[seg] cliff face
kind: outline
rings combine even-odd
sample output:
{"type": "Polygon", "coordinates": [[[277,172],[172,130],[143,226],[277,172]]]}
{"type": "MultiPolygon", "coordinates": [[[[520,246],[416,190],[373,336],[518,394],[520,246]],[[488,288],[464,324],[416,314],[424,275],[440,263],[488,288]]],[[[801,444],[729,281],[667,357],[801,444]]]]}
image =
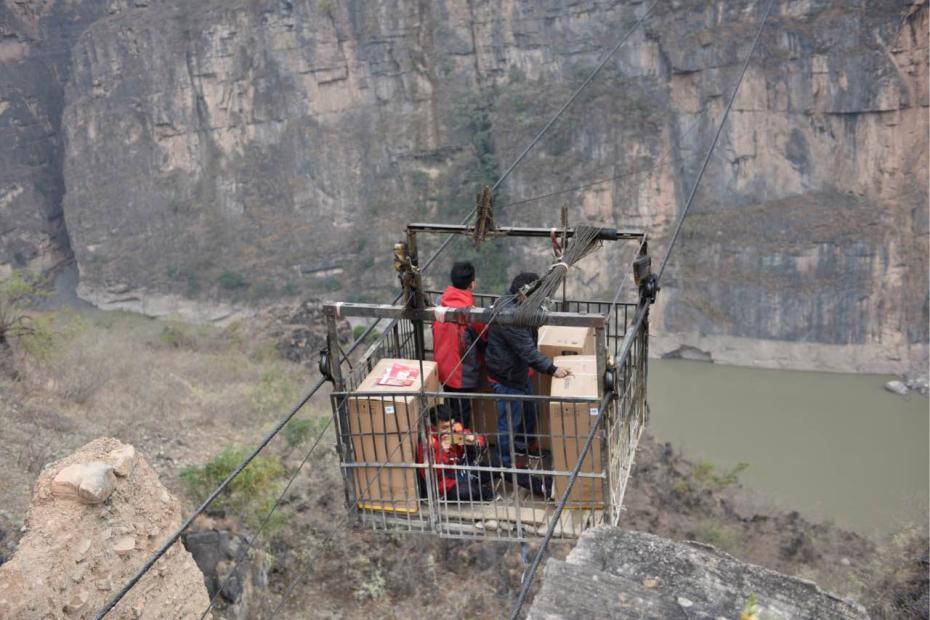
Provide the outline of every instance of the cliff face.
{"type": "Polygon", "coordinates": [[[64,105],[64,89],[70,73],[70,49],[84,28],[100,16],[103,3],[2,0],[0,4],[0,277],[5,277],[15,268],[27,268],[38,271],[55,271],[72,258],[62,210],[62,199],[65,189],[62,165],[64,153],[61,122],[64,105]]]}
{"type": "MultiPolygon", "coordinates": [[[[64,102],[64,211],[81,274],[81,295],[97,304],[134,307],[156,313],[178,310],[185,301],[255,303],[277,297],[311,293],[381,301],[394,289],[388,249],[408,220],[460,221],[472,206],[478,184],[493,182],[647,5],[643,2],[471,0],[440,1],[208,0],[196,3],[165,0],[112,5],[76,42],[64,102]]],[[[927,244],[927,5],[909,1],[779,0],[775,6],[670,264],[652,322],[657,353],[685,343],[710,351],[716,359],[772,365],[897,371],[925,359],[928,335],[927,244]]],[[[652,234],[651,251],[660,256],[721,115],[764,8],[761,1],[716,2],[664,1],[500,191],[497,221],[554,226],[560,205],[570,204],[572,218],[644,227],[652,234]],[[519,205],[513,203],[583,184],[586,188],[519,205]]],[[[522,267],[543,268],[545,247],[511,250],[490,242],[482,248],[479,283],[493,290],[522,267]]],[[[588,258],[575,292],[603,295],[608,282],[597,273],[627,271],[619,254],[588,258]]],[[[463,242],[435,270],[442,274],[453,254],[468,254],[463,242]]]]}

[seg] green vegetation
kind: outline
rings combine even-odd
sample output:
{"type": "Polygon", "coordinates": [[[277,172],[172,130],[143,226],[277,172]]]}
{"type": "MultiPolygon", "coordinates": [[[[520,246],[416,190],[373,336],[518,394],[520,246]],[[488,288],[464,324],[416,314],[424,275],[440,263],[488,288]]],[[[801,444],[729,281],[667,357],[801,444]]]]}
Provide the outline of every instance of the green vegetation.
{"type": "MultiPolygon", "coordinates": [[[[251,527],[257,527],[271,508],[280,488],[280,480],[285,472],[279,460],[273,457],[257,456],[211,505],[211,509],[236,515],[251,527]]],[[[234,444],[227,447],[217,456],[201,466],[190,466],[183,469],[179,476],[187,493],[194,502],[201,503],[234,470],[247,454],[247,448],[234,444]]],[[[282,525],[285,516],[277,510],[266,528],[266,533],[270,534],[282,525]]]]}
{"type": "Polygon", "coordinates": [[[250,401],[256,412],[263,417],[282,414],[297,401],[299,395],[297,389],[288,377],[274,369],[263,373],[258,383],[251,389],[250,401]]]}
{"type": "Polygon", "coordinates": [[[429,187],[429,175],[421,171],[414,171],[411,175],[411,181],[415,189],[422,191],[426,191],[429,187]]]}
{"type": "MultiPolygon", "coordinates": [[[[353,327],[353,339],[356,341],[360,339],[368,327],[364,325],[357,325],[353,327]]],[[[380,336],[380,332],[375,328],[367,337],[365,341],[366,343],[370,343],[376,341],[380,336]]]]}
{"type": "Polygon", "coordinates": [[[738,483],[740,474],[748,468],[749,464],[743,462],[739,463],[731,469],[718,473],[714,464],[707,462],[699,462],[693,468],[691,474],[692,478],[702,486],[711,488],[719,491],[738,483]]]}
{"type": "Polygon", "coordinates": [[[298,289],[297,285],[293,282],[287,282],[282,289],[282,294],[286,296],[294,296],[298,294],[298,289]]]}
{"type": "Polygon", "coordinates": [[[386,582],[379,563],[373,563],[367,556],[360,556],[350,563],[350,570],[353,575],[355,584],[353,595],[358,604],[371,600],[378,600],[387,594],[386,582]]]}
{"type": "Polygon", "coordinates": [[[758,620],[759,609],[758,600],[755,594],[750,594],[746,601],[740,616],[740,620],[758,620]]]}
{"type": "Polygon", "coordinates": [[[329,418],[325,416],[306,419],[292,419],[285,427],[282,432],[287,443],[288,447],[292,449],[304,443],[311,437],[317,437],[329,422],[329,418]]]}
{"type": "Polygon", "coordinates": [[[188,295],[193,296],[200,292],[201,287],[197,277],[193,270],[176,266],[169,266],[167,270],[167,275],[170,280],[186,283],[186,291],[188,295]]]}
{"type": "Polygon", "coordinates": [[[159,335],[159,341],[166,346],[174,348],[194,349],[198,342],[191,325],[177,321],[168,319],[165,323],[159,335]]]}
{"type": "Polygon", "coordinates": [[[687,502],[695,499],[698,494],[709,491],[714,493],[722,491],[738,483],[740,474],[750,465],[746,463],[739,463],[730,469],[719,471],[713,463],[704,461],[695,463],[686,474],[675,480],[671,487],[672,494],[678,498],[687,502]]]}
{"type": "Polygon", "coordinates": [[[219,283],[222,288],[229,290],[235,290],[243,288],[247,286],[247,283],[243,275],[237,272],[229,271],[224,271],[219,278],[219,283]]]}
{"type": "Polygon", "coordinates": [[[697,540],[714,546],[729,553],[737,554],[743,549],[745,542],[745,535],[739,528],[716,518],[707,518],[699,521],[694,525],[693,537],[697,540]]]}
{"type": "Polygon", "coordinates": [[[13,343],[28,352],[38,355],[44,354],[50,345],[51,337],[49,322],[44,318],[30,314],[29,310],[36,300],[43,296],[38,279],[22,272],[14,272],[12,276],[0,283],[0,372],[8,375],[15,374],[13,366],[13,343]]]}

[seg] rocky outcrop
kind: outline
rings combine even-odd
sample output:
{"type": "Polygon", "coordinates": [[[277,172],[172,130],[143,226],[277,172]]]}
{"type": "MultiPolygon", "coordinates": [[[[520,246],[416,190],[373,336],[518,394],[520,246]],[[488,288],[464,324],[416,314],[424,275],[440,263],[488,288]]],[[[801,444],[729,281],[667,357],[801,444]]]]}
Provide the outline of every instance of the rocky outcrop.
{"type": "Polygon", "coordinates": [[[586,532],[564,562],[553,558],[547,561],[540,590],[527,617],[534,620],[584,618],[679,618],[684,619],[749,618],[842,620],[868,618],[866,611],[859,605],[824,592],[813,583],[740,561],[707,545],[689,542],[675,542],[648,534],[601,526],[586,532]]]}
{"type": "Polygon", "coordinates": [[[226,620],[245,620],[255,615],[261,600],[267,597],[268,571],[265,553],[255,549],[243,556],[243,551],[249,540],[229,530],[223,529],[209,529],[190,532],[183,536],[184,546],[191,554],[198,567],[202,571],[210,597],[214,602],[214,609],[226,620]]]}
{"type": "MultiPolygon", "coordinates": [[[[217,304],[254,305],[300,293],[384,301],[395,288],[389,249],[406,220],[458,221],[471,208],[477,185],[494,180],[647,4],[596,0],[561,2],[379,0],[375,2],[304,0],[115,1],[75,44],[64,103],[63,208],[81,272],[81,295],[101,306],[186,313],[215,317],[217,304]]],[[[691,346],[724,363],[900,372],[925,368],[928,334],[927,105],[927,4],[916,0],[778,0],[671,263],[653,316],[654,354],[691,346]]],[[[661,4],[542,143],[500,189],[497,221],[553,226],[560,204],[572,205],[571,217],[645,227],[652,236],[651,251],[660,255],[733,86],[765,3],[757,0],[716,3],[680,0],[661,4]],[[512,203],[555,192],[550,198],[510,207],[512,203]]],[[[543,265],[544,246],[510,249],[492,242],[481,251],[481,287],[496,291],[518,267],[543,265]]],[[[607,286],[602,273],[621,275],[625,258],[603,252],[583,262],[574,292],[599,296],[607,286]]],[[[435,267],[441,275],[461,246],[435,267]]]]}
{"type": "Polygon", "coordinates": [[[64,133],[61,126],[65,85],[70,75],[70,49],[83,30],[104,13],[103,2],[72,2],[1,0],[0,5],[0,279],[16,268],[26,268],[35,271],[56,272],[69,263],[72,257],[62,206],[65,184],[63,173],[64,133]]]}
{"type": "MultiPolygon", "coordinates": [[[[153,551],[181,524],[180,506],[159,481],[154,471],[131,447],[111,438],[94,440],[67,457],[46,467],[36,482],[33,501],[26,519],[25,532],[12,559],[0,566],[0,618],[93,618],[106,601],[135,573],[153,551]]],[[[202,575],[188,552],[176,544],[114,609],[111,618],[197,618],[209,603],[202,575]]]]}
{"type": "MultiPolygon", "coordinates": [[[[256,326],[276,343],[276,348],[282,357],[292,361],[315,366],[319,360],[319,353],[326,345],[326,325],[321,304],[316,300],[306,300],[295,304],[276,304],[264,309],[251,324],[256,326]]],[[[353,342],[353,332],[350,323],[344,319],[337,322],[337,334],[341,345],[345,346],[353,342]]]]}

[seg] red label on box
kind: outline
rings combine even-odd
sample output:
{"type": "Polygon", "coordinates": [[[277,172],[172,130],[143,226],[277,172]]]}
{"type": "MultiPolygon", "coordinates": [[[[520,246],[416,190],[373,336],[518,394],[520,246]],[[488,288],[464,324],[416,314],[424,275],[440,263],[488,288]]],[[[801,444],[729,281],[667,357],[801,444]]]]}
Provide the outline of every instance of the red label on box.
{"type": "Polygon", "coordinates": [[[413,385],[419,376],[419,372],[417,368],[403,365],[394,362],[376,384],[385,386],[408,387],[413,385]]]}

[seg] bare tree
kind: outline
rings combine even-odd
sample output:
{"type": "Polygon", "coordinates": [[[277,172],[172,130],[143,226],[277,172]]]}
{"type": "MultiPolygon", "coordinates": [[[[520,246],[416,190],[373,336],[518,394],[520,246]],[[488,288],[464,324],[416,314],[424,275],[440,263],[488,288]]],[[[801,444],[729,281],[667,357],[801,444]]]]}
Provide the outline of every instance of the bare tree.
{"type": "Polygon", "coordinates": [[[48,335],[47,331],[29,315],[29,309],[37,299],[43,295],[36,278],[15,271],[12,276],[0,282],[0,374],[10,377],[16,377],[15,360],[12,345],[13,341],[44,340],[48,335]]]}

